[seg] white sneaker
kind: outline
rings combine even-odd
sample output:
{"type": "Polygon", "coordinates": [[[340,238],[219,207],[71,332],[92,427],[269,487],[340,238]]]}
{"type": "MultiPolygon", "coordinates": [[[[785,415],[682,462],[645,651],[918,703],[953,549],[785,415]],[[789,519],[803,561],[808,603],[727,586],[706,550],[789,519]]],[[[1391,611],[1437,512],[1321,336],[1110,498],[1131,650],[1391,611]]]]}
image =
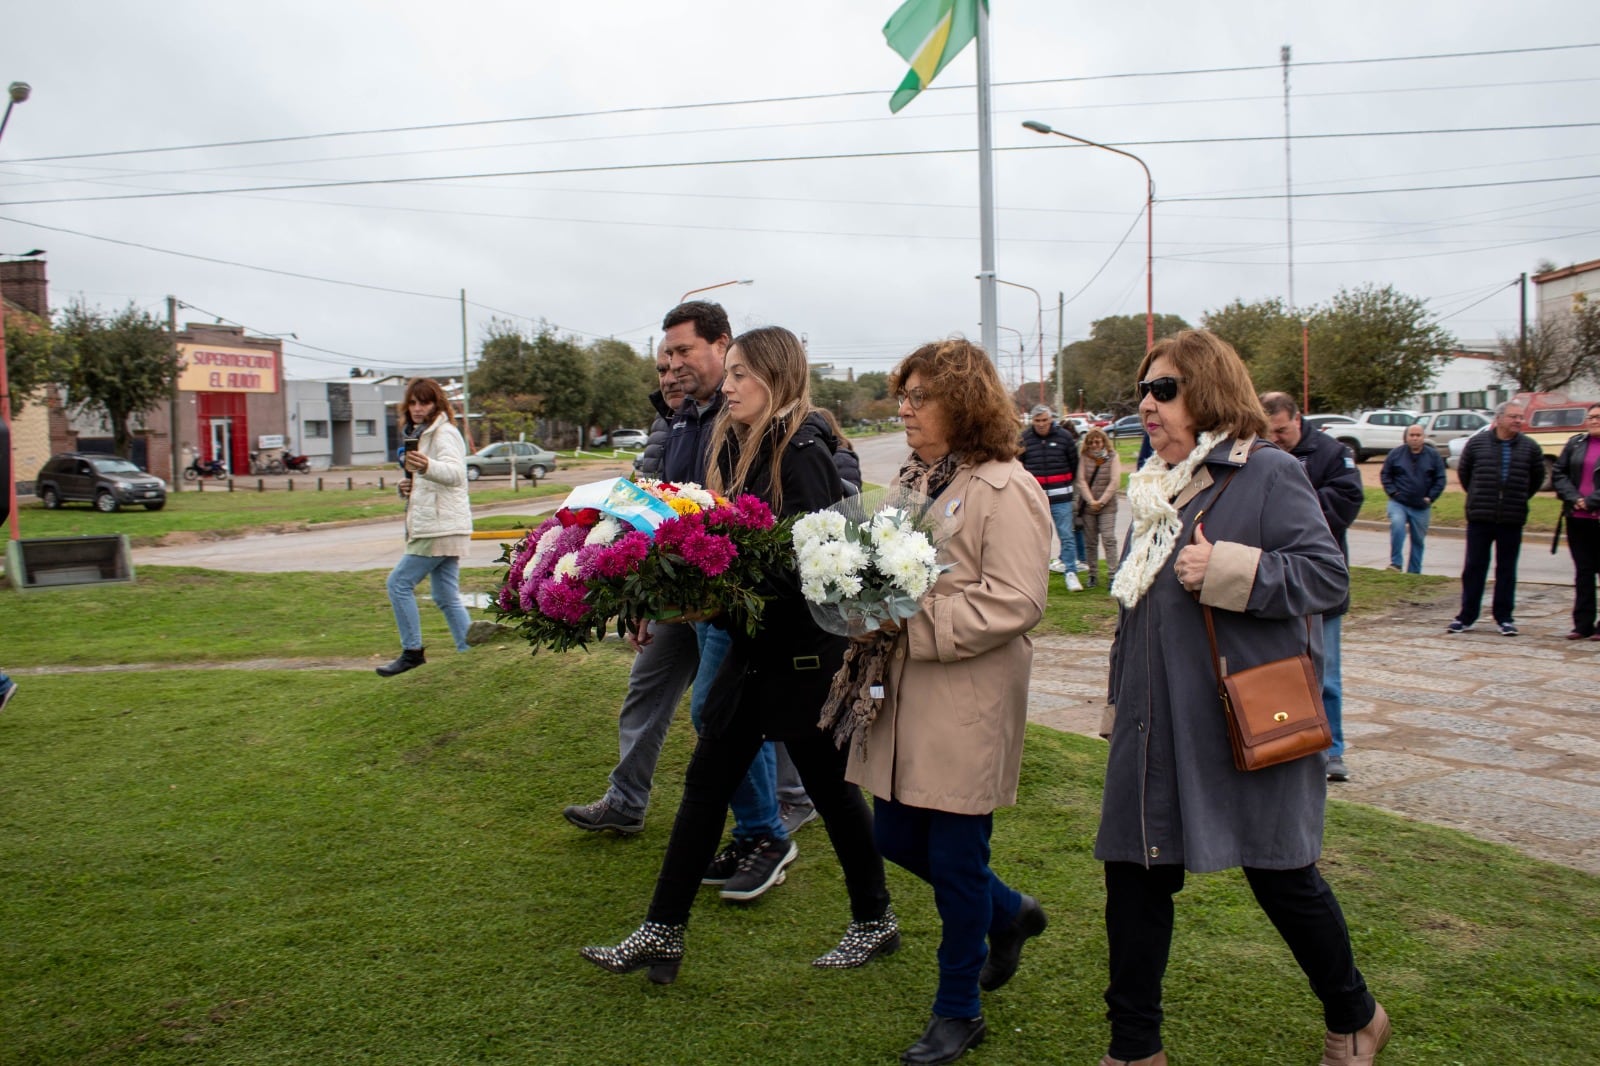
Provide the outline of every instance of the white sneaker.
{"type": "Polygon", "coordinates": [[[1087,563],[1080,560],[1075,565],[1076,571],[1080,573],[1087,572],[1089,568],[1087,563]]]}
{"type": "Polygon", "coordinates": [[[1083,587],[1076,573],[1074,572],[1066,572],[1064,578],[1066,587],[1069,591],[1076,592],[1083,591],[1083,587]]]}
{"type": "Polygon", "coordinates": [[[1048,566],[1051,573],[1063,573],[1067,570],[1064,564],[1059,558],[1050,560],[1048,566]]]}

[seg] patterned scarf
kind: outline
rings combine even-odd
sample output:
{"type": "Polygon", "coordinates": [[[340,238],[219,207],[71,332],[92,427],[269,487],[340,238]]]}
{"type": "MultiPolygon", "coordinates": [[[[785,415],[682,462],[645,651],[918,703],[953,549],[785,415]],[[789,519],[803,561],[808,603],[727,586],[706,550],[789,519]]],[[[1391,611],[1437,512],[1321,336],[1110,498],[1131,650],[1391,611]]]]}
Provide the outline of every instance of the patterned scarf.
{"type": "Polygon", "coordinates": [[[1172,501],[1188,486],[1194,472],[1216,445],[1227,437],[1222,431],[1210,431],[1201,435],[1194,449],[1177,466],[1170,466],[1158,455],[1152,455],[1145,465],[1129,477],[1128,498],[1132,510],[1131,547],[1119,567],[1110,593],[1126,608],[1133,608],[1149,588],[1175,548],[1182,521],[1172,501]]]}
{"type": "MultiPolygon", "coordinates": [[[[874,688],[881,689],[889,652],[903,631],[879,629],[864,639],[850,641],[842,667],[835,676],[819,717],[819,729],[831,730],[837,747],[842,747],[853,739],[861,756],[865,757],[867,734],[876,717],[881,697],[873,697],[874,688]]],[[[950,484],[961,464],[961,458],[953,452],[931,465],[912,452],[896,477],[896,487],[904,496],[918,495],[930,502],[950,484]]]]}

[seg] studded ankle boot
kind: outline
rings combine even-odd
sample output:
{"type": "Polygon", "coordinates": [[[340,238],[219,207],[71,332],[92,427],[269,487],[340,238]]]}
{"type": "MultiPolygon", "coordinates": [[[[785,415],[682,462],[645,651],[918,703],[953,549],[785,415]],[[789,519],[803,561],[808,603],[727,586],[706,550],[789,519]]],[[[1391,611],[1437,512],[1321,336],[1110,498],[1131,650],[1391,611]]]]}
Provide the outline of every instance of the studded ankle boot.
{"type": "Polygon", "coordinates": [[[685,924],[671,925],[647,921],[615,947],[588,946],[581,949],[581,956],[611,973],[621,974],[648,967],[648,978],[652,983],[670,984],[676,977],[683,958],[685,924]]]}
{"type": "Polygon", "coordinates": [[[876,957],[893,953],[900,945],[900,936],[896,917],[891,909],[887,909],[880,918],[866,921],[851,921],[839,945],[827,954],[813,961],[814,966],[824,968],[854,968],[864,965],[876,957]]]}

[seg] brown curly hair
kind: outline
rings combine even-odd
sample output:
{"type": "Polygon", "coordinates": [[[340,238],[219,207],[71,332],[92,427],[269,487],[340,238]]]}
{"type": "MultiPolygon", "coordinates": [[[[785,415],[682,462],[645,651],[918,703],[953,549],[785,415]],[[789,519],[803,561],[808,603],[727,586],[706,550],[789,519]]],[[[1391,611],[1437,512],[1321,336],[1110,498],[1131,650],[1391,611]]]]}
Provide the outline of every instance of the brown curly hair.
{"type": "Polygon", "coordinates": [[[1020,455],[1020,428],[1014,407],[988,354],[979,346],[959,336],[923,345],[907,356],[890,372],[888,388],[891,396],[899,392],[907,378],[917,372],[929,397],[940,401],[950,426],[950,449],[972,463],[1013,459],[1020,455]]]}

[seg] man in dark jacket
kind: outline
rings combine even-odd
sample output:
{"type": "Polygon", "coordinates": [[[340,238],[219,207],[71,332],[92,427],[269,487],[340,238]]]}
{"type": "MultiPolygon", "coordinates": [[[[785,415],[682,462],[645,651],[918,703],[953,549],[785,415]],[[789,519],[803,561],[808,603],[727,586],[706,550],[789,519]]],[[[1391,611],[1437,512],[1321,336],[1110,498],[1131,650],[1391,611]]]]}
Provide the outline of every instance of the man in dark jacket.
{"type": "Polygon", "coordinates": [[[672,370],[665,346],[657,349],[655,365],[658,376],[658,390],[650,395],[649,400],[658,413],[651,426],[645,447],[633,464],[636,475],[644,477],[658,477],[661,473],[666,439],[670,435],[671,422],[684,396],[683,390],[672,370]]]}
{"type": "MultiPolygon", "coordinates": [[[[642,831],[656,763],[679,701],[692,683],[691,714],[698,728],[706,691],[730,645],[726,632],[706,623],[650,625],[628,636],[637,651],[619,721],[620,758],[605,796],[592,804],[566,807],[564,817],[580,828],[632,834],[642,831]]],[[[659,477],[669,481],[705,482],[711,429],[722,407],[723,362],[732,337],[726,313],[718,303],[692,300],[675,307],[663,320],[666,371],[658,358],[664,393],[668,374],[681,395],[662,448],[659,477]]],[[[706,875],[707,883],[722,884],[725,898],[754,899],[776,883],[797,853],[783,825],[776,792],[776,754],[771,743],[763,745],[733,800],[734,841],[717,856],[706,875]],[[744,862],[751,854],[761,861],[744,862]]]]}
{"type": "Polygon", "coordinates": [[[1406,429],[1403,444],[1395,448],[1387,455],[1380,473],[1381,483],[1388,497],[1387,512],[1391,534],[1391,570],[1399,571],[1408,529],[1411,541],[1406,571],[1420,575],[1425,541],[1430,522],[1432,504],[1443,492],[1447,484],[1446,468],[1436,449],[1426,445],[1423,426],[1414,424],[1406,429]]]}
{"type": "MultiPolygon", "coordinates": [[[[1278,446],[1299,460],[1316,494],[1324,518],[1340,547],[1348,568],[1349,554],[1347,532],[1364,502],[1364,489],[1354,459],[1342,444],[1315,426],[1305,424],[1293,398],[1282,392],[1269,392],[1260,398],[1268,417],[1269,435],[1278,446]]],[[[1346,781],[1350,776],[1343,760],[1341,640],[1342,618],[1349,608],[1348,591],[1340,604],[1322,616],[1324,643],[1323,701],[1333,736],[1333,745],[1328,754],[1327,773],[1330,781],[1346,781]]]]}
{"type": "Polygon", "coordinates": [[[1491,612],[1502,636],[1518,636],[1514,620],[1516,573],[1523,527],[1528,517],[1528,501],[1541,489],[1545,474],[1542,449],[1522,432],[1526,408],[1514,400],[1497,407],[1492,430],[1473,435],[1463,449],[1457,475],[1466,497],[1467,531],[1460,612],[1447,628],[1451,634],[1472,629],[1480,613],[1492,548],[1495,558],[1495,585],[1491,612]]]}
{"type": "Polygon", "coordinates": [[[1072,592],[1082,591],[1083,587],[1077,573],[1077,550],[1074,529],[1075,515],[1074,480],[1078,465],[1078,451],[1071,434],[1055,423],[1049,406],[1039,404],[1030,411],[1031,427],[1022,431],[1019,443],[1023,451],[1021,461],[1026,470],[1035,477],[1045,492],[1060,543],[1060,560],[1048,563],[1051,570],[1064,573],[1065,586],[1072,592]]]}

